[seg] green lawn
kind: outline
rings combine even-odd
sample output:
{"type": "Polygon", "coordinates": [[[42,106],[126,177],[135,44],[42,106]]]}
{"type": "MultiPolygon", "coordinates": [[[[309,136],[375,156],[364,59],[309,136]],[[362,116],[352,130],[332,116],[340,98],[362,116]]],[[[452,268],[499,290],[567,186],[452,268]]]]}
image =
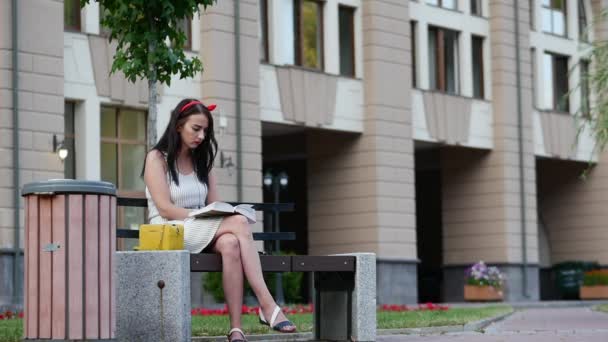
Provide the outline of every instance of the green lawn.
{"type": "MultiPolygon", "coordinates": [[[[418,311],[396,312],[377,312],[378,329],[411,328],[452,325],[459,325],[511,312],[513,309],[507,305],[498,305],[479,308],[451,308],[446,311],[418,311]]],[[[216,336],[226,334],[229,329],[228,316],[192,316],[192,336],[216,336]]],[[[22,334],[22,319],[13,319],[0,321],[0,342],[18,342],[22,334]]],[[[243,330],[248,334],[259,334],[272,332],[269,328],[258,323],[258,318],[254,315],[243,315],[243,330]]],[[[297,325],[300,332],[307,332],[312,331],[312,314],[293,314],[288,317],[297,325]]]]}
{"type": "Polygon", "coordinates": [[[9,320],[0,320],[0,342],[16,342],[20,341],[23,334],[23,319],[11,319],[9,320]]]}
{"type": "Polygon", "coordinates": [[[604,304],[596,306],[596,308],[599,312],[600,311],[608,313],[608,304],[604,304]]]}

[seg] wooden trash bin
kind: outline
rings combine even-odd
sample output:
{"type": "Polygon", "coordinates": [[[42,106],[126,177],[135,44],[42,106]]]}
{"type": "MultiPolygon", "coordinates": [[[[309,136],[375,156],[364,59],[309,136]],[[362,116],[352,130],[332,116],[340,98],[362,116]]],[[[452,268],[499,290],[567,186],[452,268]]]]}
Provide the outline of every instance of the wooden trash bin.
{"type": "Polygon", "coordinates": [[[25,184],[22,193],[25,205],[25,217],[24,332],[25,340],[49,339],[56,340],[114,340],[116,334],[114,261],[116,234],[116,190],[113,184],[105,182],[67,180],[61,179],[25,184]]]}

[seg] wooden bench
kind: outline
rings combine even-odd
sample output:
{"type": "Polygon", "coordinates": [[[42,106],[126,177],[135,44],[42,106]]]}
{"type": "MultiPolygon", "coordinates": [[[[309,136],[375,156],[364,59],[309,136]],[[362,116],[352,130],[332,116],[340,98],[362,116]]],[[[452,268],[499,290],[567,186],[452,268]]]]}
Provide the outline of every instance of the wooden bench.
{"type": "MultiPolygon", "coordinates": [[[[358,303],[354,296],[356,284],[357,256],[351,255],[316,256],[304,255],[287,256],[281,255],[260,255],[261,264],[263,272],[312,272],[314,281],[314,319],[315,331],[314,335],[315,339],[348,340],[361,336],[360,327],[362,303],[358,303]]],[[[220,255],[209,253],[189,254],[190,272],[216,272],[222,270],[222,261],[220,255]]],[[[257,211],[270,212],[276,214],[280,212],[293,211],[294,207],[293,203],[251,203],[257,211]]],[[[295,240],[295,233],[291,232],[253,232],[254,240],[272,241],[277,240],[295,240]]],[[[147,207],[147,200],[142,198],[117,197],[117,206],[147,207]]],[[[138,231],[118,228],[117,233],[117,238],[138,238],[138,231]]],[[[374,291],[373,296],[374,300],[373,307],[375,308],[375,261],[373,268],[373,281],[374,291]]],[[[375,335],[375,310],[374,311],[374,337],[375,335]]]]}

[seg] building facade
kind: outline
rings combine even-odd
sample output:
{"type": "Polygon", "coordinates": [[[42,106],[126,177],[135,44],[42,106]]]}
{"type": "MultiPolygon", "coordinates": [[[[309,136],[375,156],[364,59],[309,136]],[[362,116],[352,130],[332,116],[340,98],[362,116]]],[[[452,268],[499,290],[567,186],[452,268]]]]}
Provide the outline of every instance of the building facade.
{"type": "MultiPolygon", "coordinates": [[[[273,195],[262,186],[262,174],[287,172],[290,186],[281,192],[281,200],[296,202],[296,212],[282,217],[282,229],[297,232],[297,241],[283,244],[283,249],[310,254],[373,252],[377,255],[378,304],[462,300],[463,270],[478,259],[501,267],[507,274],[506,298],[511,301],[551,298],[545,270],[565,260],[587,260],[607,264],[608,214],[603,208],[608,201],[608,167],[603,154],[593,154],[593,141],[582,119],[594,99],[584,76],[594,67],[585,58],[592,41],[607,38],[606,23],[595,21],[595,15],[608,6],[605,0],[522,1],[474,0],[222,0],[182,25],[188,37],[187,53],[201,58],[205,71],[192,79],[176,79],[160,89],[157,129],[159,137],[168,122],[170,110],[185,96],[219,105],[214,113],[220,150],[216,164],[222,199],[237,201],[274,201],[273,195]],[[589,161],[594,162],[585,181],[579,180],[589,161]]],[[[0,305],[22,302],[23,205],[18,193],[22,185],[32,181],[63,177],[114,182],[121,194],[142,195],[144,188],[139,174],[146,150],[147,82],[128,83],[121,74],[109,75],[115,46],[99,23],[102,11],[95,1],[81,10],[76,0],[0,0],[0,305]],[[53,141],[62,142],[70,151],[65,162],[57,158],[53,141]]],[[[143,209],[120,209],[118,225],[129,226],[145,221],[143,209]]],[[[269,229],[258,223],[254,230],[269,229]]]]}

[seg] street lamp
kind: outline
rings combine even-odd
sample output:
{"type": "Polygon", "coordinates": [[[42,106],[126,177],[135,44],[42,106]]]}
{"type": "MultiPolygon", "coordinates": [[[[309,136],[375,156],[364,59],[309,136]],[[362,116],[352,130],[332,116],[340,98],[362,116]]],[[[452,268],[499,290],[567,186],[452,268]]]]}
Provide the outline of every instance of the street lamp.
{"type": "MultiPolygon", "coordinates": [[[[280,202],[280,192],[281,188],[286,188],[288,184],[288,175],[284,172],[282,172],[277,175],[273,174],[269,170],[264,174],[263,183],[266,188],[273,191],[275,204],[280,202]]],[[[282,274],[277,272],[276,277],[275,291],[277,303],[280,305],[285,305],[284,295],[282,285],[282,274]]],[[[272,232],[279,232],[279,213],[276,209],[273,214],[274,218],[272,232]]],[[[280,252],[280,240],[275,240],[275,252],[280,252]]]]}

